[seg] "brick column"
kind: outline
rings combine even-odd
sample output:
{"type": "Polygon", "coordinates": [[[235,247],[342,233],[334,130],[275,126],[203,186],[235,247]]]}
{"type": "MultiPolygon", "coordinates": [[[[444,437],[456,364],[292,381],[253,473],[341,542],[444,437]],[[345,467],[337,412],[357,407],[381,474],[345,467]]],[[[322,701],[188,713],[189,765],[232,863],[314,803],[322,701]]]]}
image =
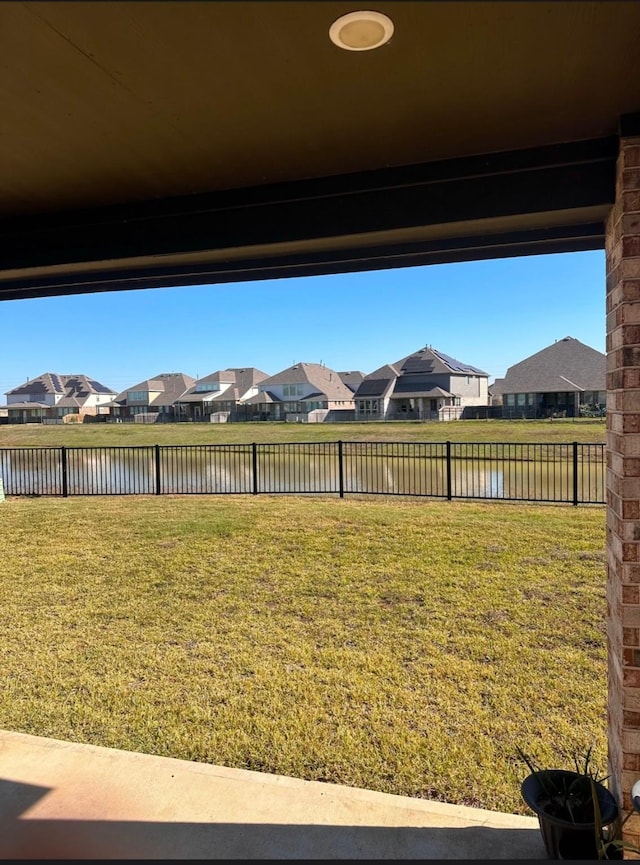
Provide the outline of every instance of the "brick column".
{"type": "MultiPolygon", "coordinates": [[[[640,777],[640,115],[631,115],[622,119],[614,205],[607,221],[606,234],[607,472],[607,601],[609,682],[608,687],[608,729],[610,786],[625,811],[631,809],[630,792],[633,785],[640,777]]],[[[625,826],[624,838],[640,846],[640,816],[634,815],[625,826]]]]}

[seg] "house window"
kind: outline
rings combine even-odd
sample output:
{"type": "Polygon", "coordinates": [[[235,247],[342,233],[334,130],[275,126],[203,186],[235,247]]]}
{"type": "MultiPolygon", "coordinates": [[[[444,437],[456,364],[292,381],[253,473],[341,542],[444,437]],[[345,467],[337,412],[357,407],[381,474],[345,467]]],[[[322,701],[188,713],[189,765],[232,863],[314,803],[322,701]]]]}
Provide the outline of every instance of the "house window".
{"type": "Polygon", "coordinates": [[[358,409],[360,414],[369,415],[376,415],[378,412],[378,400],[360,400],[358,404],[358,409]]]}
{"type": "Polygon", "coordinates": [[[127,394],[127,398],[128,402],[145,402],[148,398],[148,392],[144,391],[129,391],[127,394]]]}
{"type": "Polygon", "coordinates": [[[515,407],[515,394],[507,394],[506,397],[506,402],[507,406],[515,407]]]}
{"type": "Polygon", "coordinates": [[[304,392],[304,386],[301,384],[291,384],[287,385],[283,385],[283,397],[291,397],[302,396],[304,392]]]}
{"type": "Polygon", "coordinates": [[[219,383],[215,382],[201,382],[196,385],[195,391],[201,393],[205,393],[219,391],[220,387],[219,383]]]}
{"type": "Polygon", "coordinates": [[[524,407],[526,403],[526,394],[519,394],[521,393],[517,394],[517,403],[518,407],[524,407]]]}

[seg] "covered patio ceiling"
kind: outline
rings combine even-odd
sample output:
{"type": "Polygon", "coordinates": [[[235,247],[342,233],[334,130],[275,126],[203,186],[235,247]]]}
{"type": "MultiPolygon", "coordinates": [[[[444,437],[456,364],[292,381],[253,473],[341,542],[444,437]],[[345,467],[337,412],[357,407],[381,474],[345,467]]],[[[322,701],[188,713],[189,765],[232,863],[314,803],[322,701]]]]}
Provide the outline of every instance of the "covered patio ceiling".
{"type": "Polygon", "coordinates": [[[329,27],[339,16],[370,5],[349,2],[193,2],[7,2],[0,5],[2,135],[0,139],[0,300],[105,290],[225,282],[604,247],[604,220],[613,202],[620,122],[629,133],[640,134],[640,2],[387,2],[373,7],[393,19],[392,41],[373,51],[343,51],[329,40],[329,27]]]}

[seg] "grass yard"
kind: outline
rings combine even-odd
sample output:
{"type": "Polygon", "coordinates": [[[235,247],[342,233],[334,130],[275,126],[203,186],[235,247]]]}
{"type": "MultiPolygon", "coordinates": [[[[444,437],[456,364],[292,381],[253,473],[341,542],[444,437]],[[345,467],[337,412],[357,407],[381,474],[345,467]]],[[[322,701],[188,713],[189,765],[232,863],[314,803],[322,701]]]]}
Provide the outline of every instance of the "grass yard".
{"type": "Polygon", "coordinates": [[[417,422],[380,422],[337,424],[292,424],[272,422],[257,422],[222,424],[191,423],[169,424],[62,424],[58,425],[24,424],[0,425],[0,447],[74,446],[78,447],[190,444],[233,444],[311,441],[385,441],[526,442],[554,442],[605,443],[606,419],[551,420],[525,421],[489,420],[421,423],[417,422]]]}
{"type": "MultiPolygon", "coordinates": [[[[229,496],[203,497],[9,498],[0,505],[0,603],[3,609],[0,727],[26,733],[525,814],[518,788],[527,769],[514,758],[518,745],[544,763],[566,764],[565,754],[593,745],[597,766],[606,770],[605,509],[407,500],[229,496]]],[[[37,428],[38,433],[64,436],[149,433],[146,428],[37,428]]],[[[151,429],[155,435],[201,431],[194,426],[151,429]]],[[[3,443],[20,429],[1,427],[3,443]]],[[[281,426],[287,433],[307,428],[281,426]]]]}

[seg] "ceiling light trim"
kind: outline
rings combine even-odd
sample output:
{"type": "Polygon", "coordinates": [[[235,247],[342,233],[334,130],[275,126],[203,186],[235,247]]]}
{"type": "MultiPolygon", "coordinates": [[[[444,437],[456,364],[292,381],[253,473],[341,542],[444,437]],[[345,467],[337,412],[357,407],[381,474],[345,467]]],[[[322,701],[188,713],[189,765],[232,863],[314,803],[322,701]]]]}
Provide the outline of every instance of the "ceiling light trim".
{"type": "Polygon", "coordinates": [[[330,39],[339,48],[350,51],[367,51],[380,47],[389,42],[394,32],[394,25],[391,19],[385,14],[369,10],[347,13],[334,21],[329,30],[330,39]]]}

